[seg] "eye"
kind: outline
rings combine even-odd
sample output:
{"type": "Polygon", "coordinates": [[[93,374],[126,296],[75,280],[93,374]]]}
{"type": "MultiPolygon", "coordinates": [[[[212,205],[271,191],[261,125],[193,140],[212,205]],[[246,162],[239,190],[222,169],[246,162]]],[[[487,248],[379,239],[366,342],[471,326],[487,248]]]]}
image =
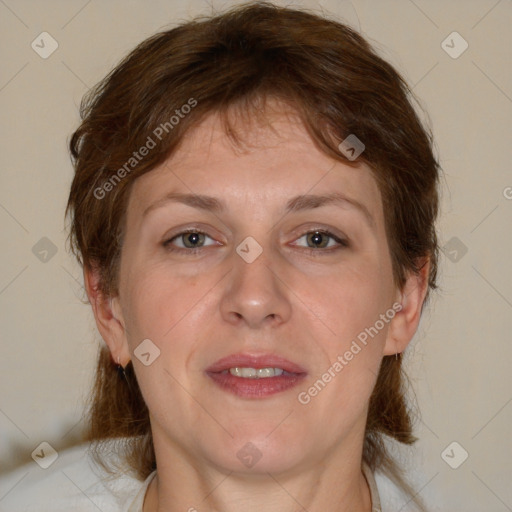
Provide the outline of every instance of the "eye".
{"type": "Polygon", "coordinates": [[[319,249],[329,248],[328,252],[349,246],[348,241],[340,238],[326,230],[314,230],[306,233],[296,240],[306,239],[308,245],[307,249],[315,252],[319,249]]]}
{"type": "MultiPolygon", "coordinates": [[[[217,245],[219,244],[205,233],[205,232],[192,228],[191,229],[183,231],[162,243],[163,247],[170,251],[193,253],[197,252],[209,245],[217,245]],[[207,238],[213,242],[209,244],[204,244],[207,238]]],[[[305,249],[312,252],[318,252],[318,249],[329,249],[321,252],[331,252],[338,249],[349,246],[348,241],[337,236],[327,230],[313,230],[306,233],[296,240],[305,239],[308,245],[305,249]]]]}
{"type": "Polygon", "coordinates": [[[215,245],[215,243],[205,245],[204,243],[206,238],[213,239],[203,232],[197,229],[192,229],[184,231],[177,234],[162,244],[166,249],[173,251],[195,252],[208,245],[215,245]],[[174,241],[177,247],[173,245],[174,241]],[[181,244],[177,243],[181,241],[181,244]]]}

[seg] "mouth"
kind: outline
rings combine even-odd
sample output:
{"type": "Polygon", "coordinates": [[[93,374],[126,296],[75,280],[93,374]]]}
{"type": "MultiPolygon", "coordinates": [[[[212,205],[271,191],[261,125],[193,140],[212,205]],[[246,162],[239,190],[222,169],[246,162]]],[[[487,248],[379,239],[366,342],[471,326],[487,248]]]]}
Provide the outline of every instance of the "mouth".
{"type": "Polygon", "coordinates": [[[308,373],[299,365],[279,356],[270,354],[266,355],[234,354],[218,361],[206,369],[205,374],[223,390],[240,397],[251,398],[262,398],[288,390],[297,385],[308,373]]]}

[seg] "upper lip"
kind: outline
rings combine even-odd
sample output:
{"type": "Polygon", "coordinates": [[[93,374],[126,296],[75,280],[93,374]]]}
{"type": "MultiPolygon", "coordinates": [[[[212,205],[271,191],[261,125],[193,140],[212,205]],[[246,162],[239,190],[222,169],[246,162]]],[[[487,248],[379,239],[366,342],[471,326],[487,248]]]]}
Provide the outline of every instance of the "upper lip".
{"type": "Polygon", "coordinates": [[[306,370],[297,364],[290,361],[284,357],[272,354],[266,354],[258,355],[243,353],[237,353],[222,358],[218,360],[206,369],[207,372],[217,373],[231,368],[238,367],[253,368],[257,369],[266,368],[280,368],[289,373],[306,373],[306,370]]]}

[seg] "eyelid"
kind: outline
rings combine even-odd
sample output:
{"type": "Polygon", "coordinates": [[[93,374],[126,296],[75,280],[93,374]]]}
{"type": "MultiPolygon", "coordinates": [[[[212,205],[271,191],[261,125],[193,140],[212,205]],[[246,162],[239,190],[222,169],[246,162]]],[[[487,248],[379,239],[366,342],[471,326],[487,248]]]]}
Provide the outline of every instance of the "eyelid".
{"type": "Polygon", "coordinates": [[[293,239],[296,241],[312,233],[319,233],[328,237],[335,241],[339,245],[333,247],[325,248],[303,247],[303,249],[312,251],[316,253],[323,252],[327,252],[327,253],[342,247],[349,247],[350,243],[347,237],[343,235],[334,233],[331,229],[327,228],[320,227],[316,227],[312,228],[307,228],[305,231],[301,230],[302,234],[293,239]]]}
{"type": "MultiPolygon", "coordinates": [[[[187,252],[193,252],[201,249],[206,246],[194,248],[174,247],[171,249],[169,247],[174,240],[178,239],[184,235],[191,233],[197,233],[202,234],[213,240],[215,239],[207,233],[209,232],[198,227],[191,226],[186,228],[180,229],[180,231],[174,234],[165,237],[162,243],[165,249],[171,250],[182,251],[187,252]]],[[[212,245],[217,245],[215,244],[209,244],[212,245]]]]}
{"type": "MultiPolygon", "coordinates": [[[[333,247],[325,248],[301,247],[303,250],[317,254],[322,253],[326,253],[328,254],[339,249],[349,247],[350,243],[348,239],[345,235],[338,235],[328,228],[320,227],[312,227],[299,230],[300,235],[294,237],[294,242],[312,233],[319,233],[328,237],[335,241],[337,245],[333,247]]],[[[214,238],[208,234],[207,230],[194,226],[190,226],[183,229],[169,237],[166,237],[162,243],[165,249],[171,251],[191,254],[198,252],[210,246],[219,245],[223,245],[220,243],[192,248],[178,247],[171,247],[173,241],[189,233],[197,233],[202,234],[211,239],[214,240],[214,238]]],[[[294,243],[290,245],[296,246],[294,243]]]]}

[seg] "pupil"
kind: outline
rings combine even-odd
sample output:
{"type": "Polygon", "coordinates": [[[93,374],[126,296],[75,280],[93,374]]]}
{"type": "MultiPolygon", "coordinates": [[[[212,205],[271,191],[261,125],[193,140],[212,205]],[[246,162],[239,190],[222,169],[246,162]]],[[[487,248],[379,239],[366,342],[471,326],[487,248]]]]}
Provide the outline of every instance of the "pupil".
{"type": "Polygon", "coordinates": [[[319,232],[314,232],[316,233],[312,234],[311,239],[315,245],[320,244],[318,245],[322,245],[322,240],[323,234],[319,232]]]}

